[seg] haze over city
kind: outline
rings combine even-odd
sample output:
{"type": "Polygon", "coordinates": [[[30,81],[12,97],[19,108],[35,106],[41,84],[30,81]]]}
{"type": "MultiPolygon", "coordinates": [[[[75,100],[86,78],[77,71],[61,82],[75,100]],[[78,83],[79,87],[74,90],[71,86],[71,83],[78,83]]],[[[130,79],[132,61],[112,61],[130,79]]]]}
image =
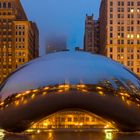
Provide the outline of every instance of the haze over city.
{"type": "Polygon", "coordinates": [[[45,41],[48,36],[55,34],[59,34],[66,35],[67,37],[68,42],[68,46],[72,51],[76,46],[83,47],[84,26],[86,13],[90,15],[93,13],[95,17],[95,19],[98,19],[99,10],[100,0],[61,0],[60,1],[56,0],[43,0],[40,2],[32,0],[27,1],[25,0],[21,0],[21,1],[29,19],[36,22],[38,26],[40,33],[40,55],[44,54],[45,50],[44,51],[46,41],[45,41]]]}

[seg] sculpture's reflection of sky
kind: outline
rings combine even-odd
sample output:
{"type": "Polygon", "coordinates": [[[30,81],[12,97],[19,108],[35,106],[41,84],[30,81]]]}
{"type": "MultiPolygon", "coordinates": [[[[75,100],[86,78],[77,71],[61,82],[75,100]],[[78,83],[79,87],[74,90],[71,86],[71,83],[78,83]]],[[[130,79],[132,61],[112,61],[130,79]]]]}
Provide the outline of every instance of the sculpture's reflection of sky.
{"type": "Polygon", "coordinates": [[[39,1],[29,0],[30,1],[25,0],[21,0],[21,1],[28,16],[30,20],[31,20],[35,21],[38,25],[40,32],[40,38],[41,54],[44,54],[44,50],[46,41],[45,41],[47,37],[56,34],[58,34],[66,36],[68,40],[68,47],[73,50],[75,48],[74,47],[78,46],[82,47],[83,45],[84,22],[86,13],[90,14],[94,13],[95,19],[99,18],[98,17],[99,10],[100,0],[61,0],[43,0],[39,1]]]}

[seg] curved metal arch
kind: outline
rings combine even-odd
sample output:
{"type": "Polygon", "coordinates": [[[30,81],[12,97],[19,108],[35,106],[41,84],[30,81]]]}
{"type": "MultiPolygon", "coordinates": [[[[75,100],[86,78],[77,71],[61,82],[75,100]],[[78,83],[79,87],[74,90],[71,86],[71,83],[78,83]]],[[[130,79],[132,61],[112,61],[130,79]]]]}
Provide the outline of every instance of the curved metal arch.
{"type": "Polygon", "coordinates": [[[72,114],[70,113],[73,112],[71,113],[76,112],[88,115],[101,121],[106,124],[107,123],[109,123],[111,126],[113,128],[117,130],[117,129],[114,122],[108,121],[110,120],[105,120],[105,119],[99,116],[98,116],[91,112],[88,112],[88,111],[77,108],[70,108],[72,109],[67,109],[58,111],[44,118],[42,118],[42,119],[32,123],[29,128],[29,129],[33,127],[32,126],[36,125],[50,118],[55,116],[56,115],[67,112],[68,114],[72,114]]]}

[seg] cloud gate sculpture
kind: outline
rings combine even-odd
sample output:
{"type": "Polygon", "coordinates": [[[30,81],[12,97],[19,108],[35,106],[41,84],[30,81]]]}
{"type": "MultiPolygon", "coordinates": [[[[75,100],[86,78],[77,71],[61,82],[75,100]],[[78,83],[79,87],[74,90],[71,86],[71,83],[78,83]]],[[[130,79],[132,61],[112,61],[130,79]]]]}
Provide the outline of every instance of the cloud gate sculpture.
{"type": "Polygon", "coordinates": [[[21,132],[26,130],[33,124],[38,121],[52,114],[65,109],[78,109],[85,110],[89,112],[93,113],[114,123],[119,130],[124,131],[140,131],[140,79],[132,72],[122,65],[103,56],[93,55],[89,53],[83,52],[60,52],[47,55],[34,60],[24,65],[18,69],[13,73],[5,80],[1,86],[0,91],[0,127],[8,131],[13,132],[21,132]]]}

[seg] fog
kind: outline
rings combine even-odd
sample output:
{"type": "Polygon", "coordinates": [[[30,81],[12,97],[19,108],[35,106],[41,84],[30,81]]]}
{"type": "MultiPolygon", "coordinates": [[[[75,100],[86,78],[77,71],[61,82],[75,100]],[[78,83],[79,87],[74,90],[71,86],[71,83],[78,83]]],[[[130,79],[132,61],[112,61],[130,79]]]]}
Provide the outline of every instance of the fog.
{"type": "Polygon", "coordinates": [[[83,47],[83,38],[84,26],[84,22],[86,14],[87,12],[90,16],[93,12],[96,20],[98,17],[100,1],[101,0],[58,0],[43,0],[39,1],[35,0],[28,0],[30,1],[25,0],[21,0],[22,3],[29,19],[30,20],[32,20],[36,22],[39,28],[40,34],[40,47],[41,45],[40,54],[43,55],[44,53],[45,46],[46,42],[46,39],[53,35],[54,34],[56,35],[63,34],[66,36],[67,40],[67,44],[69,48],[69,49],[73,50],[75,47],[80,46],[78,47],[83,47]]]}

